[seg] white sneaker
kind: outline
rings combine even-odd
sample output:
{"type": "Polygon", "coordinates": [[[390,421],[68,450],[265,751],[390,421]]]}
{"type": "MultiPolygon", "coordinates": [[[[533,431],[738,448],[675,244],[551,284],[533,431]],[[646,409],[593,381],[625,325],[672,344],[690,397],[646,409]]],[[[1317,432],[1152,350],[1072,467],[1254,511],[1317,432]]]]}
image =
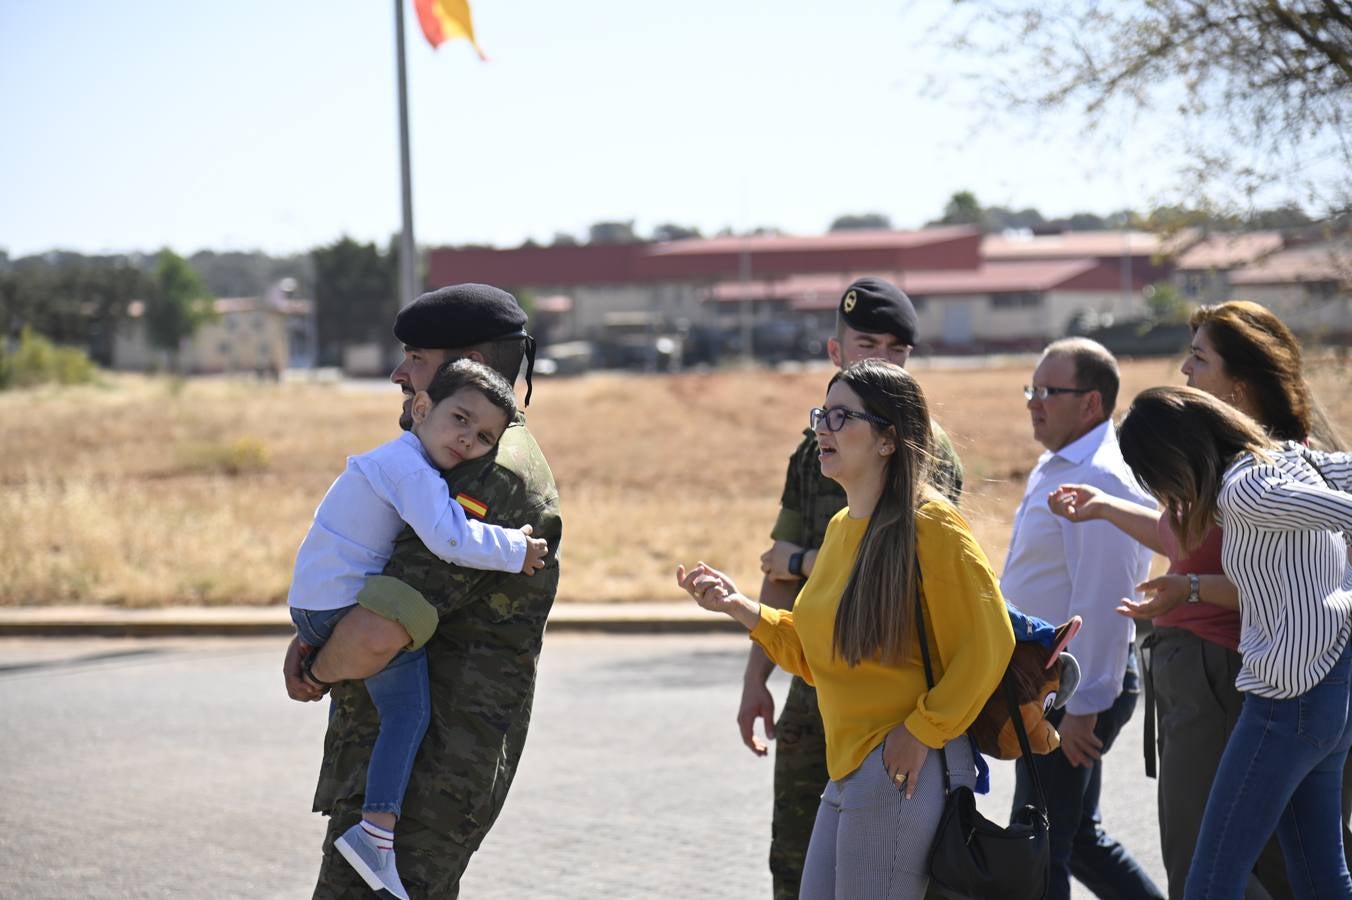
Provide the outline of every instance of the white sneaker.
{"type": "Polygon", "coordinates": [[[379,897],[400,900],[410,900],[400,880],[396,866],[394,850],[378,847],[373,837],[363,827],[360,821],[334,840],[334,846],[361,876],[366,883],[379,897]]]}

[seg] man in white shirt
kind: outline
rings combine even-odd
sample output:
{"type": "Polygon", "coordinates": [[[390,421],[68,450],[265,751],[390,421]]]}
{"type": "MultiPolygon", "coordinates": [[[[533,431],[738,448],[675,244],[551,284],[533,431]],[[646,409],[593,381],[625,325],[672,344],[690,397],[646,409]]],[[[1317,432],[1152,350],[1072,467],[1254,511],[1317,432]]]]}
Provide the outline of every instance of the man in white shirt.
{"type": "MultiPolygon", "coordinates": [[[[1047,449],[1030,475],[1016,518],[1000,586],[1006,599],[1026,612],[1057,623],[1079,614],[1084,625],[1069,647],[1081,665],[1082,681],[1064,711],[1056,710],[1049,717],[1063,738],[1060,750],[1032,758],[1046,796],[1051,830],[1051,876],[1047,900],[1069,900],[1072,874],[1100,897],[1127,900],[1163,900],[1164,896],[1126,850],[1102,830],[1099,806],[1102,758],[1133,711],[1139,689],[1132,620],[1113,611],[1121,598],[1133,596],[1136,585],[1148,578],[1150,551],[1105,521],[1074,524],[1051,513],[1046,497],[1062,483],[1086,484],[1127,500],[1153,505],[1123,461],[1111,420],[1120,381],[1115,359],[1101,344],[1078,337],[1053,342],[1044,352],[1025,391],[1035,439],[1047,449]]],[[[1016,766],[1015,808],[1033,800],[1033,789],[1024,765],[1016,766]]]]}

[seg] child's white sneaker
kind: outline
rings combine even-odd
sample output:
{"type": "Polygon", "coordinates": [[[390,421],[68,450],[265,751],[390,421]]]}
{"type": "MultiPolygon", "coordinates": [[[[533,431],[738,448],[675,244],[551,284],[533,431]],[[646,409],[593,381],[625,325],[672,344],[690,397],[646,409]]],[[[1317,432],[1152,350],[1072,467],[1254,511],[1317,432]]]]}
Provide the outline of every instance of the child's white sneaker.
{"type": "Polygon", "coordinates": [[[410,900],[398,876],[393,847],[393,834],[363,820],[334,840],[335,847],[377,895],[384,898],[410,900]]]}

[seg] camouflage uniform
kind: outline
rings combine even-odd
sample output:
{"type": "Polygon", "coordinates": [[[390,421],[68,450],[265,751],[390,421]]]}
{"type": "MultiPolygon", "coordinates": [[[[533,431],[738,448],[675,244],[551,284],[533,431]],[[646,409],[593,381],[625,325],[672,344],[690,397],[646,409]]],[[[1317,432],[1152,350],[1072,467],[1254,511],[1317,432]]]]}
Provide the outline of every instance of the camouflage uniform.
{"type": "MultiPolygon", "coordinates": [[[[455,898],[466,866],[500,812],[522,752],[530,716],[542,635],[558,584],[557,554],[562,529],[553,474],[520,416],[503,437],[495,453],[444,473],[453,497],[461,493],[487,506],[485,520],[506,526],[529,525],[551,545],[545,568],[530,576],[461,568],[443,562],[426,549],[409,528],[400,536],[384,574],[400,579],[422,592],[441,614],[438,629],[426,646],[432,705],[430,726],[416,758],[396,832],[400,877],[412,898],[455,898]]],[[[330,815],[315,899],[370,898],[371,892],[358,874],[332,849],[332,841],[360,818],[367,764],[378,727],[377,715],[362,684],[349,682],[335,686],[314,810],[330,815]]]]}
{"type": "MultiPolygon", "coordinates": [[[[815,688],[795,675],[776,725],[773,817],[770,862],[776,900],[796,900],[806,853],[823,789],[828,781],[825,739],[815,688]]],[[[839,484],[821,474],[815,432],[809,429],[790,459],[780,509],[771,537],[813,550],[819,548],[830,519],[846,505],[846,494],[839,484]]],[[[956,504],[963,488],[963,466],[948,436],[937,423],[933,424],[938,463],[933,482],[956,504]]]]}

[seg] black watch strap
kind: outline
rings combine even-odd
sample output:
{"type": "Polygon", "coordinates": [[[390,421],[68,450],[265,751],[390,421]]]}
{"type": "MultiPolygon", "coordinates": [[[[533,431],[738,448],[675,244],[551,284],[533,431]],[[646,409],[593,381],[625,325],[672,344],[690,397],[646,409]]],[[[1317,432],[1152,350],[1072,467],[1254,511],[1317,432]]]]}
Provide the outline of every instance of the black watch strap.
{"type": "Polygon", "coordinates": [[[788,570],[790,574],[799,577],[803,577],[802,568],[805,551],[798,551],[791,554],[788,561],[788,570]]]}

